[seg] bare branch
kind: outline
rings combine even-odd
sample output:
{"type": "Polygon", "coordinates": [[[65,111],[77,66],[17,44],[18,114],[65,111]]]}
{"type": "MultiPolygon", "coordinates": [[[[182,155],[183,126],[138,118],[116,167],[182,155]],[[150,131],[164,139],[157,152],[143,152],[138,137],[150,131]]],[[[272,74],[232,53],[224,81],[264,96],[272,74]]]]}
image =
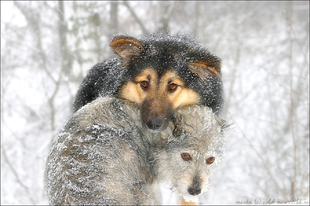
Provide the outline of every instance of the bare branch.
{"type": "Polygon", "coordinates": [[[2,151],[3,156],[9,167],[12,171],[17,181],[26,192],[29,197],[30,200],[32,204],[35,204],[35,202],[31,195],[27,186],[23,184],[23,183],[19,177],[16,171],[12,165],[6,153],[6,151],[3,145],[1,145],[2,151]]]}
{"type": "Polygon", "coordinates": [[[160,2],[161,18],[160,18],[158,31],[165,32],[169,32],[169,20],[171,16],[174,7],[174,3],[167,2],[163,1],[164,2],[160,2]]]}
{"type": "Polygon", "coordinates": [[[39,51],[38,54],[39,54],[41,58],[38,58],[42,60],[41,66],[45,71],[49,78],[55,83],[56,81],[54,77],[53,77],[51,73],[48,69],[46,65],[46,59],[47,59],[45,55],[42,51],[43,51],[41,39],[41,34],[38,21],[39,19],[36,15],[32,14],[28,11],[30,10],[25,10],[22,5],[18,2],[14,1],[15,6],[18,8],[27,20],[31,26],[32,29],[35,35],[36,33],[37,37],[37,47],[39,51]]]}
{"type": "Polygon", "coordinates": [[[270,176],[278,189],[279,190],[286,201],[288,200],[288,198],[284,192],[279,185],[277,181],[274,177],[272,173],[269,168],[265,162],[265,160],[264,159],[256,149],[250,140],[241,128],[237,123],[236,121],[235,124],[238,127],[242,134],[244,138],[248,141],[250,145],[257,155],[261,161],[264,167],[267,171],[270,176]]]}
{"type": "Polygon", "coordinates": [[[142,22],[141,22],[139,18],[136,14],[135,12],[128,3],[127,1],[123,1],[123,5],[125,5],[127,7],[131,14],[135,19],[141,28],[143,32],[144,35],[148,34],[150,32],[147,32],[147,30],[144,26],[142,22]]]}
{"type": "Polygon", "coordinates": [[[291,198],[295,200],[295,185],[297,173],[297,167],[296,148],[297,148],[295,135],[295,131],[294,112],[294,99],[293,80],[293,53],[293,48],[292,50],[293,45],[292,30],[293,6],[293,2],[288,2],[289,12],[289,14],[287,18],[290,42],[289,58],[290,78],[290,112],[289,116],[290,120],[289,120],[291,128],[292,136],[293,149],[294,163],[294,167],[293,178],[291,184],[291,198]]]}

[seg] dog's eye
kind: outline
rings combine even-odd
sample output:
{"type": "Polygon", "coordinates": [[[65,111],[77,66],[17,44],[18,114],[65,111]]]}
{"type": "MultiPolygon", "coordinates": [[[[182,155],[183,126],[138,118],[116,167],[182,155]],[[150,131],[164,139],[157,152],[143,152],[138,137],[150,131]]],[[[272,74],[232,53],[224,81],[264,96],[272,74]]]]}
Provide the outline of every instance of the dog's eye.
{"type": "Polygon", "coordinates": [[[169,91],[175,91],[177,89],[178,85],[173,83],[171,83],[171,85],[170,83],[168,87],[169,91]]]}
{"type": "Polygon", "coordinates": [[[206,161],[207,164],[212,164],[215,160],[215,158],[213,157],[209,157],[206,161]]]}
{"type": "Polygon", "coordinates": [[[182,159],[186,161],[191,160],[191,158],[190,154],[186,153],[182,153],[181,155],[182,159]]]}
{"type": "Polygon", "coordinates": [[[149,87],[149,83],[147,81],[144,81],[140,82],[140,84],[142,89],[147,89],[149,87]]]}

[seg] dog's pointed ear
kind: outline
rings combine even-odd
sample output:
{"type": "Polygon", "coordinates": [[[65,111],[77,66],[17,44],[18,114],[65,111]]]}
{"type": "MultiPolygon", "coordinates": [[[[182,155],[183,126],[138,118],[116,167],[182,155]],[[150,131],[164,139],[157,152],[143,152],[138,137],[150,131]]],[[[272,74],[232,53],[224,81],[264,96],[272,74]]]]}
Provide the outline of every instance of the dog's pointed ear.
{"type": "Polygon", "coordinates": [[[233,127],[234,123],[234,122],[229,123],[225,120],[221,119],[219,116],[215,115],[215,118],[218,123],[221,127],[221,132],[223,133],[231,129],[232,129],[234,128],[230,128],[233,127]]]}
{"type": "Polygon", "coordinates": [[[120,56],[122,60],[124,65],[129,65],[133,63],[142,53],[144,50],[144,48],[138,40],[132,37],[124,36],[115,36],[110,44],[110,46],[114,51],[114,52],[120,56]]]}
{"type": "Polygon", "coordinates": [[[176,114],[172,116],[171,119],[173,123],[174,127],[174,129],[172,133],[174,137],[180,137],[182,133],[184,133],[183,129],[184,121],[183,116],[181,115],[176,114]]]}
{"type": "Polygon", "coordinates": [[[215,119],[219,124],[220,125],[222,126],[226,124],[226,121],[220,118],[219,116],[215,115],[215,119]]]}
{"type": "Polygon", "coordinates": [[[221,76],[221,63],[219,59],[212,59],[208,60],[197,60],[190,62],[188,62],[188,67],[190,71],[196,74],[197,74],[200,79],[203,79],[210,75],[213,75],[220,78],[221,76]]]}

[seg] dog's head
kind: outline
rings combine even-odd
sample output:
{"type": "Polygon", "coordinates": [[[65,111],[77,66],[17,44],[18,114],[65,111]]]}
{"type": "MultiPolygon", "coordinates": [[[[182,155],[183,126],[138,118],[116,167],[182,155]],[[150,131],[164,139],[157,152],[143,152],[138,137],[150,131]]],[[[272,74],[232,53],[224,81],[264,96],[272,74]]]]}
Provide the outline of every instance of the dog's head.
{"type": "Polygon", "coordinates": [[[141,110],[141,117],[144,126],[152,132],[161,132],[167,128],[169,120],[177,108],[184,106],[198,104],[210,104],[216,111],[221,105],[221,100],[217,102],[221,97],[220,75],[220,60],[201,47],[196,43],[187,37],[183,36],[155,35],[141,40],[126,36],[118,36],[113,39],[110,45],[115,52],[121,58],[124,68],[123,82],[119,90],[119,97],[137,103],[141,110]]]}
{"type": "Polygon", "coordinates": [[[166,138],[166,144],[159,151],[156,155],[159,178],[169,182],[176,191],[187,201],[197,202],[198,196],[206,191],[208,187],[208,179],[214,169],[222,159],[224,147],[224,133],[226,127],[222,120],[215,115],[210,108],[195,105],[195,106],[185,107],[176,111],[176,115],[182,116],[182,134],[178,137],[173,136],[170,131],[163,133],[163,138],[166,138]]]}

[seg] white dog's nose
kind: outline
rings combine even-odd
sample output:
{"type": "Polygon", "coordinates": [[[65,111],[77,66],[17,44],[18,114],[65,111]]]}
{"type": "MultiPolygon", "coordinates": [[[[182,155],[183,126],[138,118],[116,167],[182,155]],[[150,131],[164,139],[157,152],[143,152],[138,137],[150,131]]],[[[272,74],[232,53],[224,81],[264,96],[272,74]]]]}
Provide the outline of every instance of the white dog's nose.
{"type": "Polygon", "coordinates": [[[199,188],[190,187],[188,190],[189,194],[195,196],[195,195],[199,195],[201,193],[201,189],[199,188]]]}

